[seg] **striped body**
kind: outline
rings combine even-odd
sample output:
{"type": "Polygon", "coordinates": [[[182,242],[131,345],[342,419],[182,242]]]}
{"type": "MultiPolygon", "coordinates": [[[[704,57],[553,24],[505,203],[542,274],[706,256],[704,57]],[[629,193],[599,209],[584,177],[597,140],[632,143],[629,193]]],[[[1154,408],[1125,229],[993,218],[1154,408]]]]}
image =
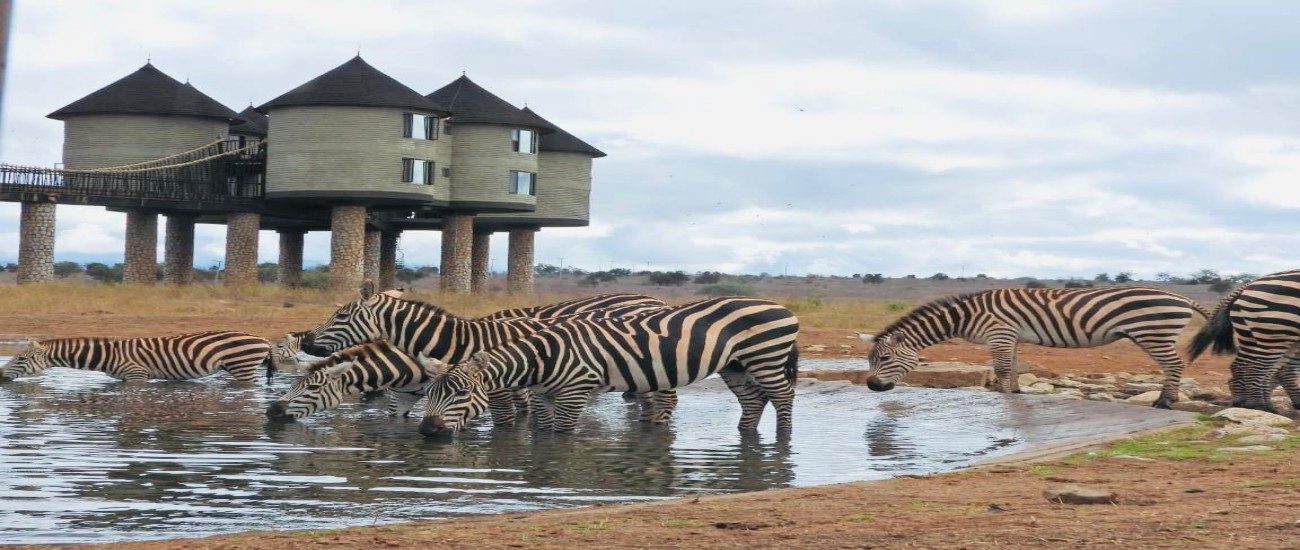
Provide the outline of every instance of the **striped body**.
{"type": "Polygon", "coordinates": [[[1233,394],[1233,405],[1272,411],[1271,393],[1276,384],[1282,385],[1295,407],[1300,408],[1300,349],[1300,269],[1268,275],[1247,283],[1225,297],[1204,328],[1195,336],[1188,353],[1193,360],[1212,346],[1217,354],[1237,353],[1231,364],[1230,388],[1233,394]]]}
{"type": "Polygon", "coordinates": [[[50,367],[63,367],[99,371],[121,380],[142,381],[151,379],[184,380],[199,378],[225,369],[238,381],[255,380],[257,366],[267,362],[272,345],[265,339],[244,333],[231,331],[216,331],[163,337],[121,339],[77,338],[54,339],[33,343],[30,348],[15,356],[4,368],[2,378],[9,379],[37,374],[50,367]]]}
{"type": "Polygon", "coordinates": [[[666,306],[665,302],[649,296],[637,294],[610,294],[583,298],[546,305],[502,310],[480,318],[486,320],[495,320],[515,318],[548,319],[566,316],[596,310],[615,308],[624,308],[630,306],[639,306],[648,310],[660,308],[666,306]]]}
{"type": "Polygon", "coordinates": [[[300,363],[298,356],[302,351],[302,344],[305,337],[310,331],[297,331],[287,333],[282,340],[274,343],[272,354],[272,360],[279,367],[289,369],[296,369],[300,363]]]}
{"type": "Polygon", "coordinates": [[[955,338],[987,344],[993,357],[999,392],[1019,392],[1014,370],[1016,347],[1020,342],[1063,348],[1085,348],[1103,345],[1122,339],[1132,340],[1160,364],[1165,374],[1161,395],[1154,405],[1165,409],[1177,400],[1183,362],[1177,353],[1176,340],[1194,315],[1206,316],[1206,311],[1193,301],[1175,294],[1149,288],[1104,288],[1100,289],[997,289],[942,299],[919,307],[893,323],[875,337],[863,335],[863,339],[874,343],[869,359],[868,386],[877,391],[887,390],[919,363],[919,351],[937,343],[955,338]]]}
{"type": "Polygon", "coordinates": [[[310,365],[306,374],[275,400],[265,412],[269,418],[281,420],[291,420],[304,417],[336,406],[347,396],[365,392],[386,389],[407,392],[419,392],[432,375],[434,363],[426,358],[413,358],[386,340],[365,343],[342,350],[310,365]]]}
{"type": "Polygon", "coordinates": [[[691,384],[718,372],[742,404],[741,430],[753,430],[769,400],[777,411],[779,429],[790,429],[796,371],[798,320],[788,309],[769,301],[747,298],[718,298],[663,309],[636,317],[569,321],[473,357],[432,382],[421,432],[428,434],[460,429],[486,408],[490,393],[524,387],[546,396],[552,406],[538,412],[538,423],[558,431],[572,431],[580,412],[592,393],[611,390],[639,392],[669,390],[691,384]]]}

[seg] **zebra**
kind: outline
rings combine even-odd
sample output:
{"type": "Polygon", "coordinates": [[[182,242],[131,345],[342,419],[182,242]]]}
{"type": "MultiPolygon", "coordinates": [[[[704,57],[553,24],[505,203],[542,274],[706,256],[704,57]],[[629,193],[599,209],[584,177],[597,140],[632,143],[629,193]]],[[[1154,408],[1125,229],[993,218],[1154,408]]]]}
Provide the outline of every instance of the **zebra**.
{"type": "Polygon", "coordinates": [[[1126,338],[1138,345],[1162,367],[1165,377],[1160,396],[1152,405],[1158,408],[1169,408],[1178,398],[1183,363],[1177,352],[1176,339],[1196,313],[1208,318],[1207,310],[1188,298],[1160,290],[1136,287],[1094,289],[997,289],[943,298],[918,307],[889,325],[877,335],[859,334],[863,341],[875,343],[869,354],[868,387],[875,391],[886,391],[919,363],[919,351],[937,343],[956,338],[987,345],[993,357],[998,391],[1019,394],[1018,381],[1014,371],[1017,343],[1024,342],[1053,347],[1078,348],[1095,347],[1126,338]]]}
{"type": "Polygon", "coordinates": [[[1300,409],[1300,339],[1300,269],[1267,275],[1246,283],[1225,296],[1207,323],[1194,337],[1188,348],[1189,360],[1194,360],[1211,347],[1216,354],[1237,353],[1230,366],[1231,377],[1229,383],[1233,398],[1232,405],[1274,412],[1270,394],[1276,383],[1281,384],[1296,409],[1300,409]]]}
{"type": "MultiPolygon", "coordinates": [[[[615,308],[624,308],[630,306],[641,306],[647,310],[653,310],[668,305],[660,300],[649,296],[637,294],[610,294],[583,298],[551,304],[524,308],[506,309],[481,317],[482,320],[498,320],[514,318],[549,319],[563,317],[578,313],[615,308]]],[[[632,310],[624,310],[625,314],[632,310]]]]}
{"type": "Polygon", "coordinates": [[[267,364],[267,381],[275,371],[269,360],[271,344],[263,338],[236,331],[214,331],[162,337],[119,339],[95,338],[64,338],[36,341],[8,362],[0,373],[0,381],[38,374],[50,367],[62,367],[103,372],[117,379],[132,382],[142,382],[150,379],[185,380],[206,376],[225,369],[236,381],[255,381],[257,366],[267,364]]]}
{"type": "Polygon", "coordinates": [[[771,301],[737,297],[711,299],[664,309],[637,317],[578,320],[562,323],[492,350],[474,353],[469,360],[445,371],[431,382],[420,432],[426,436],[461,430],[487,407],[490,394],[523,387],[546,395],[549,405],[537,413],[539,426],[559,432],[571,432],[583,407],[593,393],[613,390],[642,392],[678,388],[718,373],[740,402],[742,414],[738,429],[753,432],[769,400],[776,410],[778,430],[787,434],[791,427],[798,352],[795,343],[800,325],[793,312],[771,301]]]}
{"type": "Polygon", "coordinates": [[[311,331],[293,331],[285,334],[284,338],[273,345],[272,358],[273,364],[278,366],[297,368],[300,364],[298,356],[302,351],[302,343],[306,335],[311,331]]]}
{"type": "MultiPolygon", "coordinates": [[[[421,389],[435,372],[435,367],[441,364],[422,355],[412,357],[388,341],[381,340],[359,344],[331,354],[324,359],[312,363],[305,374],[268,406],[265,415],[273,420],[292,421],[336,406],[348,395],[384,389],[423,396],[421,389]]],[[[409,415],[409,406],[404,410],[393,409],[395,401],[390,403],[389,415],[409,415]]]]}

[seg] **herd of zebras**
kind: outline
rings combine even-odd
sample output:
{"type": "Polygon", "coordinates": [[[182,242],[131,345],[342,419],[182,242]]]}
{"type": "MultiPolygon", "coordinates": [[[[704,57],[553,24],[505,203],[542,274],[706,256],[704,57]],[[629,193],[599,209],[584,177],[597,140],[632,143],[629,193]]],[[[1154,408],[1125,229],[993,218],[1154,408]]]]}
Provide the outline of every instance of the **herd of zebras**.
{"type": "MultiPolygon", "coordinates": [[[[269,382],[277,363],[296,360],[299,351],[320,357],[265,412],[272,420],[292,420],[327,410],[360,393],[386,392],[391,416],[406,416],[421,399],[426,403],[419,432],[428,435],[458,431],[487,410],[496,425],[508,425],[531,416],[541,429],[570,432],[592,395],[615,390],[642,404],[642,421],[668,423],[677,402],[675,390],[717,373],[740,402],[740,430],[754,430],[769,402],[776,410],[778,432],[791,430],[799,321],[789,309],[768,300],[742,297],[715,298],[676,306],[639,294],[605,295],[467,319],[421,301],[405,299],[401,291],[376,292],[372,283],[364,284],[356,301],[344,305],[316,329],[290,334],[278,345],[246,333],[226,331],[137,339],[64,338],[34,342],[4,365],[0,382],[37,374],[52,366],[96,370],[125,381],[193,379],[225,370],[238,381],[254,381],[262,364],[269,382]]],[[[999,392],[1019,392],[1014,369],[1017,343],[1069,348],[1093,347],[1128,338],[1161,365],[1166,377],[1157,407],[1168,408],[1176,400],[1183,367],[1176,340],[1195,315],[1208,319],[1187,349],[1191,361],[1211,347],[1217,353],[1237,353],[1230,367],[1234,405],[1273,411],[1271,392],[1280,384],[1300,410],[1300,272],[1295,270],[1261,277],[1227,294],[1213,314],[1179,294],[1142,287],[1070,289],[998,289],[940,299],[914,309],[875,335],[859,335],[870,343],[868,387],[887,391],[919,363],[922,349],[956,337],[988,346],[993,357],[999,392]]]]}

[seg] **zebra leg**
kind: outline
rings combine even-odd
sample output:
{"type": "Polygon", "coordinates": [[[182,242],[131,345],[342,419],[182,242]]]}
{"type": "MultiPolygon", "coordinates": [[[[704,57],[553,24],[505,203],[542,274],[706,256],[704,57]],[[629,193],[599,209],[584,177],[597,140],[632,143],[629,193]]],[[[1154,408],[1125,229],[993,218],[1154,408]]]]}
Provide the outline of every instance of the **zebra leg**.
{"type": "Polygon", "coordinates": [[[1288,368],[1284,365],[1286,352],[1273,350],[1262,353],[1242,346],[1230,366],[1231,375],[1229,386],[1233,396],[1232,406],[1255,409],[1270,412],[1276,412],[1271,400],[1271,393],[1279,374],[1278,370],[1288,368]]]}
{"type": "Polygon", "coordinates": [[[489,400],[488,407],[492,417],[493,425],[499,427],[510,426],[514,424],[516,420],[516,407],[513,392],[506,390],[492,391],[488,396],[489,400]]]}
{"type": "Polygon", "coordinates": [[[146,382],[150,377],[150,371],[144,366],[131,362],[108,366],[103,372],[115,378],[131,383],[135,383],[146,382]]]}
{"type": "Polygon", "coordinates": [[[742,415],[737,428],[742,431],[755,431],[768,401],[767,393],[744,371],[730,368],[725,368],[718,373],[737,399],[742,409],[742,415]]]}
{"type": "Polygon", "coordinates": [[[667,424],[669,421],[677,405],[677,393],[673,390],[662,390],[654,392],[651,399],[652,403],[652,414],[649,421],[653,424],[667,424]]]}
{"type": "Polygon", "coordinates": [[[256,363],[243,363],[231,365],[222,365],[221,368],[229,373],[236,380],[242,382],[251,382],[257,379],[257,370],[262,364],[261,360],[256,363]]]}
{"type": "Polygon", "coordinates": [[[627,392],[632,393],[633,397],[639,408],[639,415],[638,420],[641,422],[651,422],[654,417],[654,392],[627,392]]]}
{"type": "Polygon", "coordinates": [[[511,399],[514,406],[517,417],[524,418],[528,416],[530,412],[531,404],[533,397],[531,390],[527,388],[522,388],[511,391],[511,399]]]}
{"type": "Polygon", "coordinates": [[[1300,411],[1300,353],[1295,350],[1288,355],[1286,363],[1281,366],[1275,377],[1277,384],[1281,386],[1287,394],[1292,403],[1293,409],[1300,411]]]}
{"type": "Polygon", "coordinates": [[[563,433],[573,432],[580,414],[587,404],[591,396],[592,388],[583,386],[579,387],[567,388],[554,395],[554,421],[551,427],[553,431],[563,433]]]}
{"type": "Polygon", "coordinates": [[[395,391],[387,390],[388,402],[387,415],[393,417],[409,417],[412,409],[416,403],[424,397],[422,394],[395,391]]]}
{"type": "Polygon", "coordinates": [[[1154,408],[1168,409],[1179,400],[1181,376],[1184,368],[1184,363],[1179,355],[1174,342],[1166,340],[1154,341],[1134,340],[1147,354],[1159,364],[1165,377],[1160,396],[1153,404],[1154,408]]]}
{"type": "Polygon", "coordinates": [[[555,407],[554,402],[551,396],[546,394],[534,393],[534,403],[536,424],[539,429],[548,430],[553,427],[555,418],[555,407]]]}
{"type": "Polygon", "coordinates": [[[1000,331],[987,336],[986,341],[992,357],[994,370],[997,379],[995,383],[995,390],[1002,393],[1021,393],[1015,371],[1017,344],[1017,338],[1014,332],[1008,331],[1000,331]]]}

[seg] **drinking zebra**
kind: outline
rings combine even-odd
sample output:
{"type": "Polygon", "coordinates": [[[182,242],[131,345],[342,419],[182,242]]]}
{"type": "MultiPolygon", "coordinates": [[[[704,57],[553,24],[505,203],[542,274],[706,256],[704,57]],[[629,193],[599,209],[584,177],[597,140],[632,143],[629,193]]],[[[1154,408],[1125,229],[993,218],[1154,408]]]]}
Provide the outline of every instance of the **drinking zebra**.
{"type": "MultiPolygon", "coordinates": [[[[310,330],[286,333],[283,339],[274,343],[272,354],[273,364],[277,367],[284,367],[294,371],[300,364],[298,357],[302,351],[302,342],[310,330]]],[[[381,294],[397,298],[403,297],[406,288],[397,288],[384,291],[381,294]]]]}
{"type": "Polygon", "coordinates": [[[742,413],[739,430],[754,430],[769,400],[776,410],[778,430],[790,430],[797,362],[798,319],[787,309],[770,301],[748,298],[718,298],[667,308],[633,318],[577,320],[562,323],[494,349],[474,354],[471,359],[434,378],[427,391],[429,395],[420,431],[427,435],[459,430],[486,408],[491,394],[517,388],[530,388],[545,395],[551,404],[537,413],[539,425],[561,432],[571,431],[592,393],[614,390],[643,392],[678,388],[718,373],[740,402],[742,413]]]}
{"type": "Polygon", "coordinates": [[[1225,297],[1207,323],[1194,337],[1189,347],[1189,360],[1194,360],[1211,347],[1216,354],[1236,353],[1230,367],[1231,376],[1229,385],[1233,395],[1233,406],[1274,411],[1270,396],[1276,382],[1285,389],[1295,408],[1300,409],[1300,339],[1300,269],[1263,276],[1243,285],[1225,297]]]}
{"type": "MultiPolygon", "coordinates": [[[[306,373],[267,408],[266,415],[274,420],[295,420],[336,406],[347,396],[371,391],[385,390],[416,394],[423,398],[422,388],[434,373],[434,367],[441,364],[422,356],[412,357],[388,341],[380,340],[346,348],[310,365],[306,373]]],[[[409,406],[404,410],[393,409],[397,401],[390,401],[389,415],[404,415],[409,412],[409,406]]]]}
{"type": "Polygon", "coordinates": [[[206,376],[225,369],[237,381],[251,381],[255,379],[257,366],[267,363],[268,381],[273,369],[268,359],[272,344],[262,338],[236,331],[215,331],[162,337],[119,339],[91,338],[61,338],[35,342],[11,359],[0,373],[0,381],[38,374],[50,367],[62,367],[103,372],[118,379],[135,383],[151,379],[186,380],[206,376]]]}
{"type": "MultiPolygon", "coordinates": [[[[625,293],[594,296],[546,305],[502,310],[480,318],[484,320],[496,320],[514,318],[551,319],[596,310],[615,308],[627,308],[631,306],[641,306],[646,310],[658,309],[667,305],[662,301],[646,295],[625,293]]],[[[633,309],[625,309],[625,314],[632,313],[633,309]]]]}
{"type": "Polygon", "coordinates": [[[1177,352],[1176,339],[1196,313],[1208,317],[1207,312],[1192,300],[1175,294],[1148,288],[1108,288],[1104,289],[997,289],[945,298],[920,306],[889,325],[876,336],[860,334],[863,340],[875,343],[869,355],[868,387],[876,391],[886,391],[919,363],[919,351],[937,343],[956,338],[987,345],[993,357],[998,390],[1002,392],[1020,392],[1014,369],[1017,343],[1024,342],[1051,347],[1075,348],[1096,347],[1127,337],[1161,365],[1165,378],[1160,396],[1152,405],[1168,409],[1177,399],[1183,363],[1177,352]]]}

